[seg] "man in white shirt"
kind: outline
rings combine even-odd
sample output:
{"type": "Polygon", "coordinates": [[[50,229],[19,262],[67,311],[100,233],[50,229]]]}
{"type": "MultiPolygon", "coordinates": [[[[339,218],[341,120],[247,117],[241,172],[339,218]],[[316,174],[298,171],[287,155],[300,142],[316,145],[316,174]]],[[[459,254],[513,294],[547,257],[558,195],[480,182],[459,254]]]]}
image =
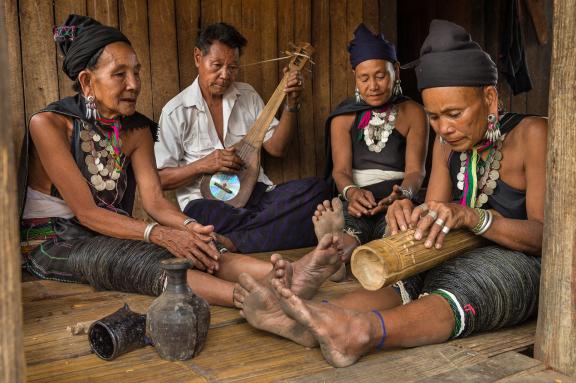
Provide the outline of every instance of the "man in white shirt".
{"type": "MultiPolygon", "coordinates": [[[[245,208],[234,208],[221,201],[201,199],[200,182],[203,174],[210,174],[220,171],[235,173],[242,168],[243,162],[231,147],[246,135],[264,106],[262,99],[249,84],[236,82],[241,51],[246,44],[245,38],[233,27],[223,22],[207,26],[198,37],[194,51],[195,62],[199,75],[193,83],[165,105],[160,118],[159,140],[155,146],[156,160],[162,184],[164,189],[175,189],[180,207],[186,214],[204,224],[214,225],[217,232],[225,236],[222,240],[225,245],[244,253],[311,246],[316,242],[311,218],[317,204],[327,198],[327,189],[323,180],[316,178],[292,181],[274,186],[261,168],[257,183],[245,208]]],[[[280,120],[274,119],[265,136],[263,147],[271,156],[282,157],[295,132],[300,94],[302,90],[302,77],[300,71],[291,71],[286,86],[287,99],[280,120]]]]}

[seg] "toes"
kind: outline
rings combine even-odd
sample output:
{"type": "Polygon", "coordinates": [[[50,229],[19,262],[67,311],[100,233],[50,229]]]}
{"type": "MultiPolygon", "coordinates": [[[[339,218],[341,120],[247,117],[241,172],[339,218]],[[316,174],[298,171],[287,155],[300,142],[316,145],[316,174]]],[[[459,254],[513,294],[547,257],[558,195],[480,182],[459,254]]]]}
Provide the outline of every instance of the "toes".
{"type": "Polygon", "coordinates": [[[242,318],[246,318],[245,314],[243,310],[241,310],[240,309],[239,314],[242,318]]]}
{"type": "Polygon", "coordinates": [[[243,308],[243,305],[246,298],[249,294],[248,291],[238,284],[236,284],[233,290],[233,302],[235,307],[238,308],[243,308]]]}
{"type": "Polygon", "coordinates": [[[335,212],[342,212],[343,206],[342,202],[339,197],[338,199],[337,197],[332,199],[332,207],[335,212]]]}
{"type": "Polygon", "coordinates": [[[328,211],[332,210],[331,202],[329,200],[325,200],[324,202],[323,200],[323,205],[326,210],[328,211]]]}
{"type": "Polygon", "coordinates": [[[279,260],[280,262],[283,258],[280,254],[274,253],[273,255],[272,253],[270,260],[273,265],[276,265],[279,260]]]}
{"type": "Polygon", "coordinates": [[[322,215],[322,213],[326,211],[326,209],[323,204],[318,204],[317,207],[315,214],[318,213],[318,215],[322,215]]]}

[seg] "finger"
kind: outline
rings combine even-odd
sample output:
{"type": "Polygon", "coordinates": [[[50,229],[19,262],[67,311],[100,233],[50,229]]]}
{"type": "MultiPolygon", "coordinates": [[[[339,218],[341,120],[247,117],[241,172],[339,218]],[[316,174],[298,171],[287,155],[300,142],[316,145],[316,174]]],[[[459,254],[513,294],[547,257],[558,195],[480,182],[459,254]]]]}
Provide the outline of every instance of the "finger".
{"type": "Polygon", "coordinates": [[[199,251],[200,251],[208,257],[216,261],[218,261],[220,257],[220,254],[216,248],[213,241],[208,242],[210,243],[206,243],[199,241],[195,241],[195,245],[196,244],[199,251]]]}
{"type": "Polygon", "coordinates": [[[365,206],[365,204],[368,205],[368,201],[364,199],[364,204],[362,203],[361,202],[359,197],[352,202],[354,209],[362,214],[368,214],[368,208],[370,208],[370,206],[365,206]]]}
{"type": "Polygon", "coordinates": [[[363,195],[360,195],[359,197],[355,199],[355,202],[360,205],[365,215],[368,211],[368,209],[370,209],[373,207],[369,200],[363,195]]]}
{"type": "Polygon", "coordinates": [[[420,218],[416,227],[414,237],[418,240],[423,239],[425,235],[430,229],[437,217],[437,211],[430,208],[427,214],[420,218]]]}
{"type": "Polygon", "coordinates": [[[411,229],[415,226],[414,225],[411,221],[412,208],[412,204],[410,203],[402,206],[402,211],[404,215],[404,218],[410,229],[411,229]]]}
{"type": "Polygon", "coordinates": [[[441,229],[436,239],[435,247],[436,249],[440,249],[443,245],[446,236],[450,231],[451,228],[454,227],[455,223],[454,219],[452,217],[448,217],[447,221],[441,229]]]}
{"type": "Polygon", "coordinates": [[[396,220],[399,229],[403,232],[407,230],[408,229],[408,225],[406,219],[405,221],[405,216],[402,208],[398,207],[394,209],[394,216],[396,220]]]}
{"type": "Polygon", "coordinates": [[[393,212],[389,210],[386,216],[387,228],[390,234],[390,235],[394,235],[398,233],[398,225],[395,216],[393,212]]]}
{"type": "Polygon", "coordinates": [[[204,271],[207,269],[206,268],[202,262],[196,258],[192,252],[190,251],[186,254],[185,258],[186,258],[193,264],[194,268],[200,270],[200,271],[204,271]]]}
{"type": "Polygon", "coordinates": [[[368,191],[364,193],[364,196],[366,199],[371,205],[370,207],[373,207],[377,205],[377,203],[374,197],[372,192],[368,191]]]}
{"type": "Polygon", "coordinates": [[[361,217],[362,214],[360,209],[359,211],[355,206],[354,203],[352,203],[348,205],[348,210],[349,214],[355,217],[361,217]]]}
{"type": "Polygon", "coordinates": [[[208,235],[208,236],[212,234],[214,230],[214,226],[212,225],[203,225],[199,223],[196,222],[191,224],[190,225],[192,229],[195,233],[204,235],[208,235]]]}
{"type": "Polygon", "coordinates": [[[448,219],[449,213],[447,210],[445,210],[438,214],[438,218],[434,222],[430,228],[428,235],[425,242],[425,247],[430,248],[435,245],[438,235],[440,234],[443,227],[448,219]]]}
{"type": "Polygon", "coordinates": [[[192,248],[191,251],[194,257],[199,261],[200,261],[204,268],[212,271],[218,269],[217,264],[216,262],[215,262],[211,259],[202,251],[198,248],[192,248]]]}
{"type": "Polygon", "coordinates": [[[421,207],[419,205],[412,210],[409,221],[412,227],[416,227],[420,220],[423,216],[423,211],[421,207]]]}

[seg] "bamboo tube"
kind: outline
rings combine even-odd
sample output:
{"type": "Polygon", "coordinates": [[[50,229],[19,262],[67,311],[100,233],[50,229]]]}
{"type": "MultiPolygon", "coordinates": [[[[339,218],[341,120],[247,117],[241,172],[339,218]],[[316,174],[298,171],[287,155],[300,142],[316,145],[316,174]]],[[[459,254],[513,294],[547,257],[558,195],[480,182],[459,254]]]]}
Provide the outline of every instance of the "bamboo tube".
{"type": "Polygon", "coordinates": [[[445,238],[441,249],[429,248],[424,248],[424,240],[414,240],[414,230],[409,230],[393,236],[372,241],[355,249],[351,259],[352,272],[366,290],[377,290],[401,280],[430,269],[439,264],[464,252],[481,246],[484,242],[483,238],[465,230],[457,230],[449,233],[445,238]]]}

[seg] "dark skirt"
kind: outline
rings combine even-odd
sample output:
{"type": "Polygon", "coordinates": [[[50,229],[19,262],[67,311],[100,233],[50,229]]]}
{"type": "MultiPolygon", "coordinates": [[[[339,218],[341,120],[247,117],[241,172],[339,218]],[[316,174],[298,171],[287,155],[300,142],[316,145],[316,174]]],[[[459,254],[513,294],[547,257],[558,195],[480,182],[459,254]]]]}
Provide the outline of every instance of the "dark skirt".
{"type": "Polygon", "coordinates": [[[464,337],[474,333],[506,327],[518,324],[537,314],[541,258],[495,246],[489,246],[472,250],[448,261],[426,272],[414,276],[393,286],[401,293],[404,304],[423,295],[436,294],[446,298],[453,311],[456,325],[451,337],[464,337]]]}
{"type": "Polygon", "coordinates": [[[64,282],[87,283],[99,290],[112,290],[156,296],[162,292],[165,276],[159,261],[173,257],[168,251],[159,246],[141,241],[120,239],[104,236],[94,232],[81,225],[76,219],[52,218],[23,220],[21,234],[23,254],[26,270],[40,278],[64,282]]]}
{"type": "Polygon", "coordinates": [[[296,180],[277,185],[271,190],[267,192],[267,185],[260,183],[256,184],[254,191],[245,207],[241,208],[235,208],[221,201],[200,199],[190,201],[183,212],[204,225],[215,225],[215,231],[228,237],[241,253],[248,253],[270,251],[313,246],[317,243],[312,222],[312,217],[317,205],[329,197],[327,186],[324,180],[317,178],[309,178],[301,180],[296,180]]]}

